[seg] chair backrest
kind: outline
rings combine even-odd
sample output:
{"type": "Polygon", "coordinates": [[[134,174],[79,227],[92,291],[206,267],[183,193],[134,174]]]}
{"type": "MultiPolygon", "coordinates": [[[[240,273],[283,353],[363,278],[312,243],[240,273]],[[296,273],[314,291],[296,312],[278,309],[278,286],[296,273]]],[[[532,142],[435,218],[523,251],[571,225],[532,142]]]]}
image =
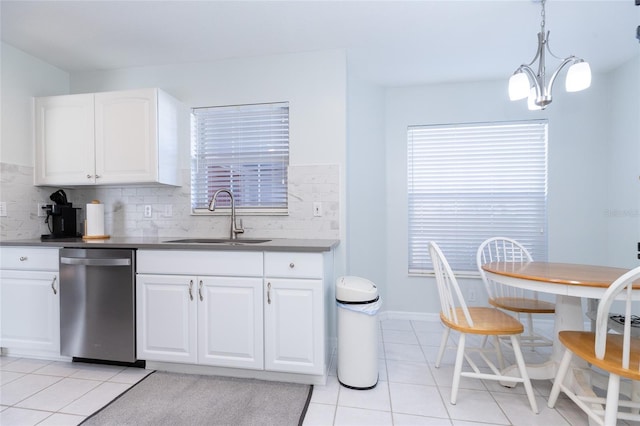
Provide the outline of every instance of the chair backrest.
{"type": "MultiPolygon", "coordinates": [[[[486,240],[479,246],[476,255],[476,263],[487,292],[491,299],[498,297],[524,297],[524,291],[511,286],[504,286],[488,278],[485,272],[481,267],[484,264],[494,262],[528,262],[533,260],[528,250],[517,241],[506,237],[494,237],[486,240]]],[[[531,292],[531,297],[535,297],[535,293],[531,292]]]]}
{"type": "MultiPolygon", "coordinates": [[[[623,344],[623,351],[622,368],[629,369],[630,347],[632,339],[639,339],[631,336],[632,296],[632,286],[634,282],[640,278],[640,267],[636,267],[621,276],[609,286],[599,303],[596,320],[596,328],[595,351],[597,358],[603,359],[605,355],[609,315],[613,302],[617,299],[623,301],[625,306],[624,313],[623,344]]],[[[640,366],[633,366],[633,368],[640,368],[640,366]]]]}
{"type": "Polygon", "coordinates": [[[449,264],[439,246],[434,242],[428,242],[429,250],[434,270],[441,306],[441,313],[450,321],[459,325],[458,313],[456,308],[461,308],[466,320],[467,324],[472,327],[473,322],[456,279],[451,269],[449,264]]]}

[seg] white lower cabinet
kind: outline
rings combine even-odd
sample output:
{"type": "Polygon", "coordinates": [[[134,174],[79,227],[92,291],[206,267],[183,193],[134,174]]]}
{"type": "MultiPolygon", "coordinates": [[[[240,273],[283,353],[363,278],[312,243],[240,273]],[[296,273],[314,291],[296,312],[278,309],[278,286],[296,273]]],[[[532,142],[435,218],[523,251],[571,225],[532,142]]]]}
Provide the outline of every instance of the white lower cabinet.
{"type": "Polygon", "coordinates": [[[139,359],[230,367],[263,369],[262,340],[262,309],[261,278],[176,276],[139,274],[137,284],[137,323],[138,327],[137,344],[139,359]]]}
{"type": "Polygon", "coordinates": [[[265,370],[311,374],[323,374],[324,364],[324,324],[322,280],[288,279],[274,279],[267,279],[267,292],[264,321],[265,341],[265,370]]]}
{"type": "Polygon", "coordinates": [[[306,374],[323,374],[325,369],[325,332],[324,279],[328,279],[324,274],[324,258],[322,253],[265,252],[265,283],[266,287],[265,306],[265,369],[273,371],[290,372],[306,374]]]}
{"type": "Polygon", "coordinates": [[[138,358],[142,360],[184,363],[316,375],[323,375],[326,369],[325,344],[325,291],[323,253],[188,251],[139,250],[137,257],[137,342],[138,358]]]}
{"type": "Polygon", "coordinates": [[[264,369],[263,347],[262,308],[263,257],[261,252],[187,251],[139,250],[137,257],[137,346],[138,358],[145,360],[195,364],[252,369],[264,369]]]}
{"type": "Polygon", "coordinates": [[[174,362],[195,363],[197,359],[196,348],[197,328],[197,310],[193,292],[195,277],[138,274],[136,285],[137,355],[138,359],[174,362]]]}
{"type": "Polygon", "coordinates": [[[8,248],[3,247],[0,253],[1,262],[0,277],[0,347],[7,349],[10,354],[60,357],[60,313],[58,259],[58,249],[8,248]]]}
{"type": "Polygon", "coordinates": [[[262,301],[262,278],[227,277],[204,277],[198,279],[198,364],[243,368],[260,369],[264,368],[262,320],[263,316],[262,301]]]}

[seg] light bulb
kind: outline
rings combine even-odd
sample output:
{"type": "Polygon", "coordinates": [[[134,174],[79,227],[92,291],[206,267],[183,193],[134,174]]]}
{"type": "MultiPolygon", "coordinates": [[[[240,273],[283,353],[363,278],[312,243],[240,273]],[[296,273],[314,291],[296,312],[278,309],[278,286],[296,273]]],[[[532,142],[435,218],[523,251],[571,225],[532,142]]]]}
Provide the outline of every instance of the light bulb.
{"type": "Polygon", "coordinates": [[[509,91],[509,99],[513,101],[522,99],[526,98],[529,94],[529,80],[526,74],[520,71],[518,71],[511,76],[509,80],[508,93],[509,91]]]}
{"type": "Polygon", "coordinates": [[[573,64],[568,68],[565,85],[567,92],[575,92],[583,90],[591,86],[591,71],[588,63],[581,60],[573,64]]]}

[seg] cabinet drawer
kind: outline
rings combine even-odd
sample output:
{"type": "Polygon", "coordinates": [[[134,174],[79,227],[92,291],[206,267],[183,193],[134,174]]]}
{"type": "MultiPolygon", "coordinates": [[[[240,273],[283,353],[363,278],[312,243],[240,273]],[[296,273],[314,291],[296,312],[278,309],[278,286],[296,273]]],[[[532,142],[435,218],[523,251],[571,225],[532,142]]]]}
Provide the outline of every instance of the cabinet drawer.
{"type": "Polygon", "coordinates": [[[265,276],[272,277],[278,277],[317,278],[323,278],[323,258],[321,253],[299,253],[265,252],[265,276]]]}
{"type": "Polygon", "coordinates": [[[263,252],[211,251],[143,250],[139,250],[137,256],[137,273],[154,274],[193,275],[240,276],[263,276],[263,252]]]}
{"type": "Polygon", "coordinates": [[[0,250],[0,269],[23,270],[38,271],[36,270],[51,271],[59,271],[59,248],[44,248],[22,247],[2,247],[0,250]]]}

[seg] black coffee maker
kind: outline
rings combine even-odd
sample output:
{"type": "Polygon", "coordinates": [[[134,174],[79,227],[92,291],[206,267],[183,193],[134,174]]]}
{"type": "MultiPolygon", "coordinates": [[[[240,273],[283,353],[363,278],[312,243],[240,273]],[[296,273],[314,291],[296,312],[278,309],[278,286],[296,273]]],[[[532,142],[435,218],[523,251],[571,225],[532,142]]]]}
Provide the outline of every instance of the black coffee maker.
{"type": "Polygon", "coordinates": [[[50,234],[41,235],[41,240],[50,239],[55,239],[76,238],[81,236],[77,229],[77,212],[80,208],[73,207],[72,203],[68,202],[66,193],[61,189],[51,194],[50,199],[56,204],[43,206],[47,214],[45,222],[48,226],[50,234]]]}

